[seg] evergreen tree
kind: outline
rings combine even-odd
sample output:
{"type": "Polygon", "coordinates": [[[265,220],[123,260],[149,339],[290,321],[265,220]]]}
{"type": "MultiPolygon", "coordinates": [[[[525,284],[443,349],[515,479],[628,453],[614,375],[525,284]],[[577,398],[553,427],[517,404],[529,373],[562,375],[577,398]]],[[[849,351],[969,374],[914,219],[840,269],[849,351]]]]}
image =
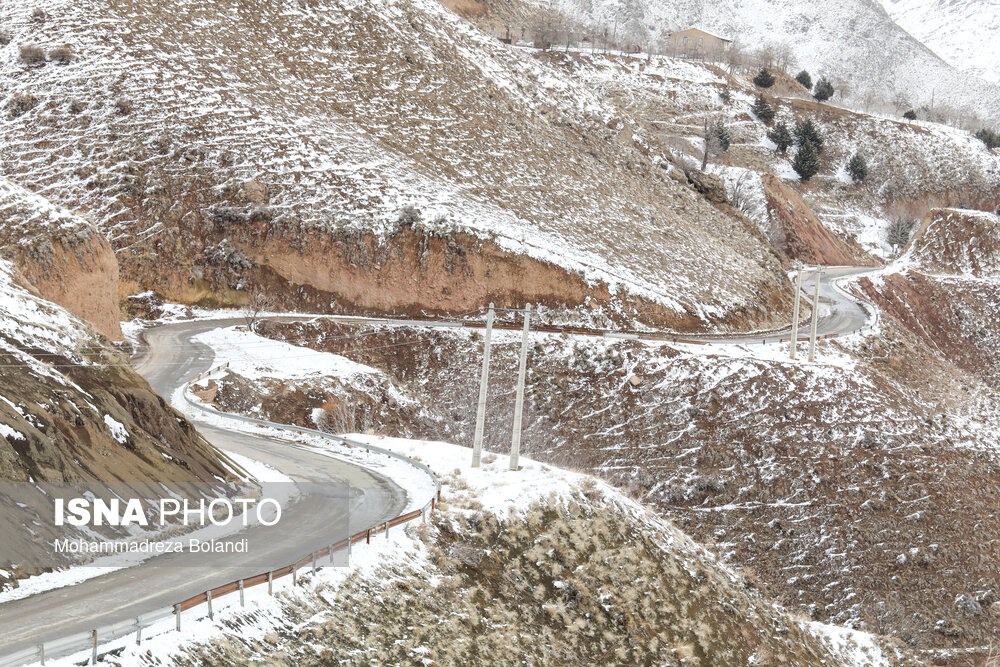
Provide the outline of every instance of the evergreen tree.
{"type": "Polygon", "coordinates": [[[819,158],[819,153],[811,141],[806,141],[800,145],[792,162],[792,166],[803,182],[808,181],[819,172],[820,167],[819,158]]]}
{"type": "Polygon", "coordinates": [[[710,136],[718,147],[720,153],[727,152],[730,148],[732,139],[731,132],[721,120],[716,120],[710,127],[710,136]]]}
{"type": "Polygon", "coordinates": [[[776,113],[773,107],[767,101],[763,94],[762,94],[757,97],[752,109],[753,113],[765,124],[769,124],[774,120],[776,113]]]}
{"type": "Polygon", "coordinates": [[[984,128],[976,132],[975,137],[984,143],[990,150],[1000,147],[1000,133],[984,128]]]}
{"type": "Polygon", "coordinates": [[[856,152],[847,165],[847,172],[855,182],[864,182],[868,175],[868,167],[867,162],[863,155],[859,152],[856,152]]]}
{"type": "Polygon", "coordinates": [[[718,156],[728,151],[731,145],[732,138],[729,130],[725,125],[722,120],[717,119],[710,124],[706,119],[705,132],[705,144],[701,170],[705,171],[710,157],[718,156]]]}
{"type": "Polygon", "coordinates": [[[825,102],[833,96],[835,91],[831,82],[824,77],[821,77],[815,86],[814,97],[818,102],[825,102]]]}
{"type": "Polygon", "coordinates": [[[822,153],[824,149],[824,140],[817,127],[811,119],[807,119],[796,124],[795,133],[796,144],[800,147],[807,143],[811,143],[818,154],[822,153]]]}
{"type": "Polygon", "coordinates": [[[916,111],[911,109],[907,111],[902,115],[904,119],[912,121],[917,119],[917,115],[916,111]]]}
{"type": "Polygon", "coordinates": [[[762,68],[756,76],[754,77],[753,82],[758,87],[766,89],[772,87],[775,83],[775,78],[766,68],[762,68]]]}
{"type": "Polygon", "coordinates": [[[807,90],[811,91],[813,84],[811,76],[805,69],[796,75],[795,79],[807,90]]]}
{"type": "Polygon", "coordinates": [[[776,144],[778,153],[785,154],[790,146],[794,145],[794,139],[786,124],[782,122],[777,124],[775,128],[768,133],[768,138],[776,144]]]}

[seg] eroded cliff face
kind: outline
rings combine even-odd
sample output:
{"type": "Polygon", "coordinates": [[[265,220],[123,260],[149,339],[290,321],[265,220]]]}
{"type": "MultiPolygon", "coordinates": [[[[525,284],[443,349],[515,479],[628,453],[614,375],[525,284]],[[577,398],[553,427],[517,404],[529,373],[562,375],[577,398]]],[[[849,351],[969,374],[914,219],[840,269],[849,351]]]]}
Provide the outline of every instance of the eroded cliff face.
{"type": "MultiPolygon", "coordinates": [[[[210,306],[239,306],[246,302],[250,286],[263,288],[275,309],[351,314],[452,315],[477,311],[492,301],[499,307],[519,308],[528,303],[544,305],[556,316],[607,324],[641,322],[682,332],[709,328],[756,329],[782,325],[791,315],[791,291],[777,260],[770,271],[745,280],[756,280],[753,297],[722,312],[694,305],[680,308],[624,290],[615,290],[607,283],[506,247],[501,239],[480,237],[461,230],[440,230],[429,224],[400,222],[381,233],[356,229],[296,228],[268,218],[261,208],[248,205],[217,212],[203,224],[181,224],[158,235],[149,251],[129,256],[123,265],[123,279],[131,293],[154,289],[169,301],[210,306]]],[[[706,272],[704,290],[726,284],[727,276],[706,272]]]]}
{"type": "Polygon", "coordinates": [[[112,340],[122,340],[118,302],[119,268],[113,249],[105,239],[95,232],[73,247],[59,240],[41,239],[29,248],[18,247],[13,253],[22,279],[27,287],[46,299],[64,307],[70,312],[92,324],[98,331],[112,340]]]}
{"type": "Polygon", "coordinates": [[[36,295],[64,307],[73,314],[89,322],[101,333],[113,340],[122,340],[118,304],[119,268],[115,253],[106,239],[98,233],[91,222],[78,214],[55,205],[49,200],[0,178],[0,256],[12,261],[17,269],[17,280],[36,295]]]}

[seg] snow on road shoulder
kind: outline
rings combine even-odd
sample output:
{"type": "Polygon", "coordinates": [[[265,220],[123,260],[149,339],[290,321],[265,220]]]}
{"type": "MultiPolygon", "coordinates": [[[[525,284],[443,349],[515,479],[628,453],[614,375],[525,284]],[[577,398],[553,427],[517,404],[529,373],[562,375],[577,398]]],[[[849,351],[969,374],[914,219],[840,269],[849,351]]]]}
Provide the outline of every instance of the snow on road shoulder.
{"type": "Polygon", "coordinates": [[[215,365],[228,365],[230,370],[248,379],[267,377],[279,379],[298,379],[306,377],[329,376],[346,379],[365,374],[381,374],[381,372],[338,355],[320,352],[259,336],[241,327],[234,326],[215,329],[195,337],[194,341],[211,347],[215,354],[215,365]]]}

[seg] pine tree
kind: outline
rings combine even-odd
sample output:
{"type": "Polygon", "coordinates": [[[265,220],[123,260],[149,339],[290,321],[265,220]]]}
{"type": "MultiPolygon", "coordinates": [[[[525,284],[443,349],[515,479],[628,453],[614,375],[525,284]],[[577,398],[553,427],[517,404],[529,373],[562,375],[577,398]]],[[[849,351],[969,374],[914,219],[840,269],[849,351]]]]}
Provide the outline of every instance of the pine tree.
{"type": "Polygon", "coordinates": [[[789,148],[794,144],[794,139],[786,124],[782,122],[778,124],[775,128],[768,133],[768,138],[777,145],[777,151],[781,154],[785,154],[789,148]]]}
{"type": "Polygon", "coordinates": [[[758,87],[766,89],[772,87],[775,83],[775,78],[766,68],[762,68],[756,76],[754,77],[753,82],[758,87]]]}
{"type": "Polygon", "coordinates": [[[730,131],[721,120],[717,120],[710,126],[710,134],[722,153],[727,152],[731,145],[732,137],[730,131]]]}
{"type": "Polygon", "coordinates": [[[975,133],[975,137],[984,143],[988,149],[994,149],[1000,147],[1000,133],[995,132],[986,128],[983,128],[975,133]]]}
{"type": "Polygon", "coordinates": [[[765,124],[769,124],[774,120],[776,113],[773,107],[767,101],[763,94],[762,94],[757,97],[752,109],[753,113],[765,124]]]}
{"type": "Polygon", "coordinates": [[[847,172],[855,182],[864,182],[868,175],[868,167],[867,162],[863,155],[859,152],[856,152],[847,165],[847,172]]]}
{"type": "Polygon", "coordinates": [[[902,115],[904,119],[912,121],[917,119],[917,115],[916,111],[911,109],[907,111],[902,115]]]}
{"type": "Polygon", "coordinates": [[[819,172],[820,167],[819,158],[819,153],[811,141],[806,141],[800,145],[792,162],[792,166],[798,174],[803,182],[808,181],[819,172]]]}
{"type": "Polygon", "coordinates": [[[801,147],[804,143],[811,143],[818,154],[822,153],[824,149],[824,140],[815,124],[812,120],[808,118],[801,122],[797,123],[795,130],[795,137],[797,145],[801,147]]]}
{"type": "Polygon", "coordinates": [[[719,155],[728,151],[731,145],[732,138],[729,130],[721,120],[718,119],[710,123],[706,119],[705,132],[705,145],[701,170],[705,171],[709,158],[719,155]]]}
{"type": "Polygon", "coordinates": [[[811,76],[805,69],[796,75],[795,79],[807,90],[811,91],[813,84],[811,76]]]}
{"type": "Polygon", "coordinates": [[[814,97],[818,102],[825,102],[833,96],[835,91],[831,82],[824,77],[821,77],[815,86],[814,97]]]}

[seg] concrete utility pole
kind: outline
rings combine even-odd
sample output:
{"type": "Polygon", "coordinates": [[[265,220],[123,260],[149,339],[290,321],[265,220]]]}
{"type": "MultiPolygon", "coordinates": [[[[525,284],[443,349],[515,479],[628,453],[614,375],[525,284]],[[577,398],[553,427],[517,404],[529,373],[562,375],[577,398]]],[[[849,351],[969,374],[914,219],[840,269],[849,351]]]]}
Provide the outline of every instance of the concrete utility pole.
{"type": "Polygon", "coordinates": [[[823,272],[817,269],[816,273],[815,282],[813,302],[812,306],[813,308],[811,323],[809,358],[809,362],[815,362],[815,352],[817,336],[817,330],[819,306],[819,296],[820,278],[823,272]]]}
{"type": "Polygon", "coordinates": [[[515,404],[512,443],[509,470],[517,470],[521,438],[523,403],[526,374],[526,367],[529,337],[531,305],[527,303],[524,313],[524,324],[519,363],[519,368],[515,404]]]}
{"type": "Polygon", "coordinates": [[[800,313],[801,293],[802,268],[798,267],[795,280],[794,295],[793,318],[791,336],[790,359],[795,361],[797,352],[797,347],[798,329],[800,313]]]}
{"type": "Polygon", "coordinates": [[[472,464],[472,468],[479,468],[481,464],[481,456],[483,440],[489,369],[491,350],[491,338],[494,319],[494,304],[490,303],[486,321],[486,326],[484,342],[484,353],[481,374],[481,383],[477,408],[472,464]]]}

